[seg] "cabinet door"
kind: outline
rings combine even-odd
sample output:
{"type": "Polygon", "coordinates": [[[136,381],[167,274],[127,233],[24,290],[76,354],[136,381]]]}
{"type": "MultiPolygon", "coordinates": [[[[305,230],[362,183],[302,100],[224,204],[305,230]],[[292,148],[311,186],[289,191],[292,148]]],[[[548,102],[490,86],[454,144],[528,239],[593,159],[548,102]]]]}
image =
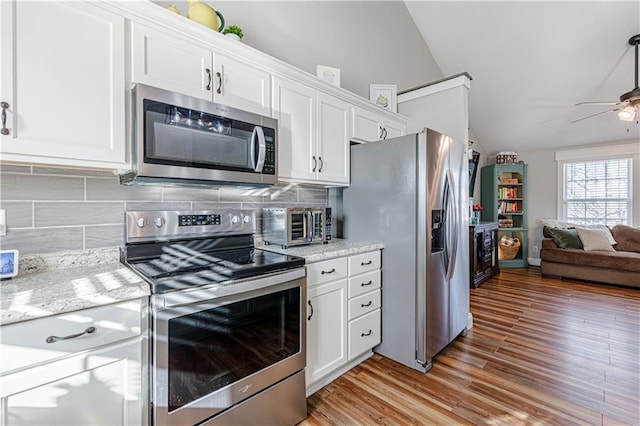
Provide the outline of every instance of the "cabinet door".
{"type": "Polygon", "coordinates": [[[85,165],[112,167],[122,166],[126,159],[125,132],[125,65],[124,18],[100,6],[87,2],[52,2],[4,1],[0,4],[1,41],[0,100],[8,103],[7,120],[8,135],[1,136],[3,160],[43,162],[52,164],[85,165]]]}
{"type": "Polygon", "coordinates": [[[345,279],[308,288],[308,296],[307,314],[307,355],[306,378],[307,386],[345,364],[348,356],[347,339],[347,280],[345,279]]]}
{"type": "Polygon", "coordinates": [[[213,65],[213,54],[208,48],[175,34],[157,30],[134,22],[132,26],[132,82],[145,84],[167,90],[211,101],[213,97],[214,72],[213,65]]]}
{"type": "Polygon", "coordinates": [[[317,151],[319,162],[317,179],[319,183],[349,185],[349,118],[350,106],[347,102],[319,92],[318,97],[318,146],[317,151]]]}
{"type": "Polygon", "coordinates": [[[141,339],[137,338],[124,343],[97,350],[0,378],[2,392],[1,399],[2,413],[1,424],[6,426],[39,425],[64,426],[73,424],[100,425],[143,425],[143,410],[147,402],[142,399],[141,352],[141,339]]]}
{"type": "Polygon", "coordinates": [[[385,138],[386,139],[392,138],[404,135],[405,133],[406,126],[400,122],[396,122],[388,120],[384,120],[383,127],[386,131],[385,138]]]}
{"type": "Polygon", "coordinates": [[[230,57],[220,54],[215,54],[214,101],[236,108],[262,115],[271,116],[271,75],[257,66],[247,64],[230,57]]]}
{"type": "Polygon", "coordinates": [[[299,180],[311,182],[315,181],[319,162],[315,151],[316,145],[316,106],[317,92],[312,88],[289,80],[277,78],[274,82],[274,114],[278,121],[278,178],[299,180]]]}
{"type": "Polygon", "coordinates": [[[381,127],[381,121],[379,116],[369,111],[359,108],[352,108],[352,131],[351,138],[367,142],[379,140],[382,138],[381,127]]]}

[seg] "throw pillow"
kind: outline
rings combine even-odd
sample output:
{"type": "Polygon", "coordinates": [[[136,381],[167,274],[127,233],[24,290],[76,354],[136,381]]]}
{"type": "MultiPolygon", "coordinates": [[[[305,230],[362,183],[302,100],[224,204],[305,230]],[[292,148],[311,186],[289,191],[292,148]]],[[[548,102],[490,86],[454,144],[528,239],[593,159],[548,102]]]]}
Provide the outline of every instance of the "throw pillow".
{"type": "Polygon", "coordinates": [[[615,251],[611,244],[609,239],[603,230],[599,229],[584,228],[578,227],[576,229],[582,243],[585,251],[592,251],[596,250],[605,251],[615,251]]]}
{"type": "Polygon", "coordinates": [[[629,226],[623,225],[617,225],[612,228],[612,233],[617,242],[616,250],[621,251],[625,251],[636,252],[640,253],[640,228],[634,228],[629,226]]]}
{"type": "Polygon", "coordinates": [[[558,228],[546,227],[546,233],[553,239],[555,243],[559,248],[572,249],[582,249],[583,245],[576,229],[566,229],[558,228]]]}
{"type": "MultiPolygon", "coordinates": [[[[603,231],[607,237],[611,245],[615,245],[616,241],[612,235],[610,229],[605,225],[590,225],[576,224],[568,222],[564,222],[553,219],[540,219],[539,222],[544,226],[555,228],[559,228],[564,229],[574,228],[578,227],[586,229],[598,229],[603,231]]],[[[544,227],[543,230],[544,233],[544,227]]]]}

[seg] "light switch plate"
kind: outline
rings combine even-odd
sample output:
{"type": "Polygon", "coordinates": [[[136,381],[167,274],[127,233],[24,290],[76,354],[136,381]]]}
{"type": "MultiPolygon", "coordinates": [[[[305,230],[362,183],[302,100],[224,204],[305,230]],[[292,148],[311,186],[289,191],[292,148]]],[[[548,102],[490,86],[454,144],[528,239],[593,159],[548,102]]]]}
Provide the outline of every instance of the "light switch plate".
{"type": "Polygon", "coordinates": [[[6,210],[2,209],[0,209],[0,236],[2,236],[6,235],[6,230],[7,232],[6,225],[6,210]]]}

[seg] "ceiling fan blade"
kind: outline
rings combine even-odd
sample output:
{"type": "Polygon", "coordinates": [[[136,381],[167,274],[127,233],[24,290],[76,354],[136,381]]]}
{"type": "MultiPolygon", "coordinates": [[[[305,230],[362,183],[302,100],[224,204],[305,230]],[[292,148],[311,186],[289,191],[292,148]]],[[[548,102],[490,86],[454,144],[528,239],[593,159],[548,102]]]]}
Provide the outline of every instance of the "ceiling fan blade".
{"type": "Polygon", "coordinates": [[[604,111],[594,114],[584,117],[578,119],[571,122],[572,124],[577,122],[581,121],[594,117],[605,114],[611,112],[617,111],[621,109],[622,108],[616,108],[612,109],[604,111]]]}
{"type": "Polygon", "coordinates": [[[575,106],[587,105],[594,106],[605,106],[610,105],[615,106],[621,104],[621,102],[617,101],[606,101],[602,102],[584,102],[576,103],[575,106]]]}

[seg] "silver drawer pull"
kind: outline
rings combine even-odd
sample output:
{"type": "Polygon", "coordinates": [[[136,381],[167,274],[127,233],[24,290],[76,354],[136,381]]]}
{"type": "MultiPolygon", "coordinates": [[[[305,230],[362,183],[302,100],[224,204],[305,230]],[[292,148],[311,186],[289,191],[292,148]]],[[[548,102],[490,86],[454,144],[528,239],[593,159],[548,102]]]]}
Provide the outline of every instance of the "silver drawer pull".
{"type": "Polygon", "coordinates": [[[322,276],[323,275],[326,274],[330,274],[336,272],[336,270],[337,269],[333,268],[329,271],[323,271],[325,270],[321,271],[322,276]]]}
{"type": "Polygon", "coordinates": [[[76,338],[86,334],[91,334],[95,332],[96,328],[92,326],[93,327],[88,327],[87,329],[80,333],[70,335],[62,337],[56,336],[50,336],[46,338],[46,343],[52,343],[56,342],[60,340],[67,340],[76,338]]]}
{"type": "Polygon", "coordinates": [[[373,282],[371,279],[369,282],[365,283],[361,283],[361,285],[362,287],[372,285],[373,283],[373,282]]]}
{"type": "Polygon", "coordinates": [[[370,301],[366,304],[361,304],[361,307],[368,307],[372,305],[372,301],[370,301]]]}
{"type": "Polygon", "coordinates": [[[361,333],[361,337],[371,336],[370,335],[372,334],[372,330],[371,329],[366,333],[361,333]]]}
{"type": "Polygon", "coordinates": [[[361,262],[361,266],[365,266],[370,265],[372,264],[372,260],[371,260],[367,262],[361,262]]]}

